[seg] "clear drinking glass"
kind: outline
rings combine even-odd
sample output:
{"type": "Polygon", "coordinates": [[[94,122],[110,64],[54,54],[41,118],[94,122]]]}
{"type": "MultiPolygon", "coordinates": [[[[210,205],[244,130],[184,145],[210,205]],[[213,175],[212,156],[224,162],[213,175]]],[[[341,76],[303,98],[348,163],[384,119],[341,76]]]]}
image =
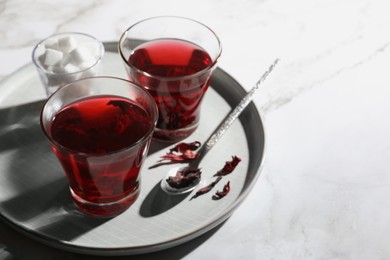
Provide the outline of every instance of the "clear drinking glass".
{"type": "Polygon", "coordinates": [[[200,108],[203,97],[209,87],[210,79],[221,53],[221,45],[218,36],[207,26],[199,22],[189,19],[180,17],[162,16],[147,19],[134,24],[123,33],[120,39],[118,48],[128,74],[129,80],[144,87],[155,98],[159,111],[159,118],[155,132],[154,137],[159,140],[174,142],[190,136],[196,129],[199,123],[200,115],[200,108]]]}
{"type": "Polygon", "coordinates": [[[76,80],[83,78],[94,76],[100,76],[102,71],[102,61],[104,54],[104,46],[100,41],[93,37],[83,33],[70,32],[68,33],[62,33],[51,36],[39,42],[33,50],[32,55],[33,62],[39,74],[48,96],[58,89],[59,87],[76,80]]]}
{"type": "Polygon", "coordinates": [[[41,113],[41,124],[43,131],[50,142],[53,151],[59,160],[68,179],[71,193],[74,202],[82,212],[96,216],[112,217],[126,210],[137,199],[140,189],[140,170],[143,162],[146,157],[158,116],[157,107],[151,95],[142,88],[126,80],[112,77],[91,77],[72,82],[62,87],[47,99],[41,113]]]}

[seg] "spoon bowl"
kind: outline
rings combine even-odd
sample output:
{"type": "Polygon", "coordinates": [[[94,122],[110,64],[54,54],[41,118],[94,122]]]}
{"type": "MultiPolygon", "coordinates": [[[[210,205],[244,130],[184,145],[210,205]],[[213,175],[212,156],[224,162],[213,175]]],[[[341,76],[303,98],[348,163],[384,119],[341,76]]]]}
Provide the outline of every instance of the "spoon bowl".
{"type": "Polygon", "coordinates": [[[169,171],[165,178],[161,181],[161,189],[168,194],[173,195],[177,195],[184,194],[190,192],[194,189],[199,185],[201,179],[199,178],[190,186],[185,187],[181,188],[176,188],[171,186],[167,181],[168,178],[171,177],[175,176],[177,173],[177,172],[181,171],[184,167],[176,167],[169,170],[169,171]]]}

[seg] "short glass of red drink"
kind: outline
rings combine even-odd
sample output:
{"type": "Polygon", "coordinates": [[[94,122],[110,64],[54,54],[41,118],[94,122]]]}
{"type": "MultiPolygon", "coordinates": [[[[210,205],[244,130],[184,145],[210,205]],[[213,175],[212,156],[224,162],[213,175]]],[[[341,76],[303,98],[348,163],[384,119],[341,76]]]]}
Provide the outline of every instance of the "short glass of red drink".
{"type": "Polygon", "coordinates": [[[112,77],[91,77],[72,82],[62,87],[52,94],[46,102],[41,113],[41,126],[51,145],[53,151],[61,163],[69,183],[72,199],[82,212],[95,216],[112,217],[125,211],[138,197],[140,190],[140,170],[148,151],[151,139],[158,117],[157,107],[152,96],[142,88],[126,80],[112,77]]]}
{"type": "Polygon", "coordinates": [[[180,17],[163,16],[150,18],[139,22],[127,29],[122,35],[119,42],[119,52],[123,60],[130,81],[142,86],[155,98],[159,111],[159,117],[154,134],[155,139],[172,142],[181,140],[191,135],[197,128],[200,118],[200,106],[204,95],[209,86],[210,79],[221,53],[221,45],[219,39],[213,30],[203,24],[193,20],[180,17]]]}

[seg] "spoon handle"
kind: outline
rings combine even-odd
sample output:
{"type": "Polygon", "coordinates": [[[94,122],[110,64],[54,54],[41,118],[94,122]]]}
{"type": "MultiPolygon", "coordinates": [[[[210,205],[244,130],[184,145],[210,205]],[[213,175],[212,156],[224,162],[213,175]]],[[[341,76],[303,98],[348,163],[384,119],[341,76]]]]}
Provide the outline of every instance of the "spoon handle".
{"type": "Polygon", "coordinates": [[[258,80],[254,86],[246,95],[229,115],[223,121],[207,141],[206,144],[206,150],[208,150],[216,144],[226,131],[233,123],[252,100],[254,95],[256,91],[260,86],[263,81],[265,81],[265,80],[272,71],[276,65],[279,61],[279,59],[276,59],[270,66],[267,71],[265,71],[261,78],[258,80]]]}

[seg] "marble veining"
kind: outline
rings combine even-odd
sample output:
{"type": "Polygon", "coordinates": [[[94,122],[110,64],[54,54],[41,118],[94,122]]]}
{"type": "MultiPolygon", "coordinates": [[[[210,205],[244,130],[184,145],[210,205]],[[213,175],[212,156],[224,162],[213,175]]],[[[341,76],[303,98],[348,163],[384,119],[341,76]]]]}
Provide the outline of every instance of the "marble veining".
{"type": "MultiPolygon", "coordinates": [[[[185,1],[174,0],[158,1],[98,0],[70,1],[35,0],[31,1],[13,0],[1,0],[0,5],[0,79],[4,79],[10,74],[31,61],[31,49],[39,40],[57,32],[78,31],[91,34],[103,41],[117,41],[121,33],[134,22],[155,15],[181,15],[204,22],[216,31],[222,42],[223,50],[219,65],[249,90],[276,57],[281,62],[255,97],[254,102],[261,113],[265,122],[267,141],[266,160],[259,180],[244,202],[224,224],[202,237],[177,248],[138,257],[137,259],[163,258],[182,259],[390,259],[390,221],[390,209],[386,206],[390,193],[390,168],[387,163],[390,156],[390,124],[388,118],[390,111],[390,73],[390,26],[389,3],[385,0],[260,0],[223,1],[211,0],[185,1]]],[[[0,221],[0,258],[17,257],[24,259],[79,259],[77,255],[48,247],[26,238],[0,221]]],[[[117,259],[132,259],[124,256],[117,259]]],[[[90,257],[82,259],[104,259],[90,257]]]]}

